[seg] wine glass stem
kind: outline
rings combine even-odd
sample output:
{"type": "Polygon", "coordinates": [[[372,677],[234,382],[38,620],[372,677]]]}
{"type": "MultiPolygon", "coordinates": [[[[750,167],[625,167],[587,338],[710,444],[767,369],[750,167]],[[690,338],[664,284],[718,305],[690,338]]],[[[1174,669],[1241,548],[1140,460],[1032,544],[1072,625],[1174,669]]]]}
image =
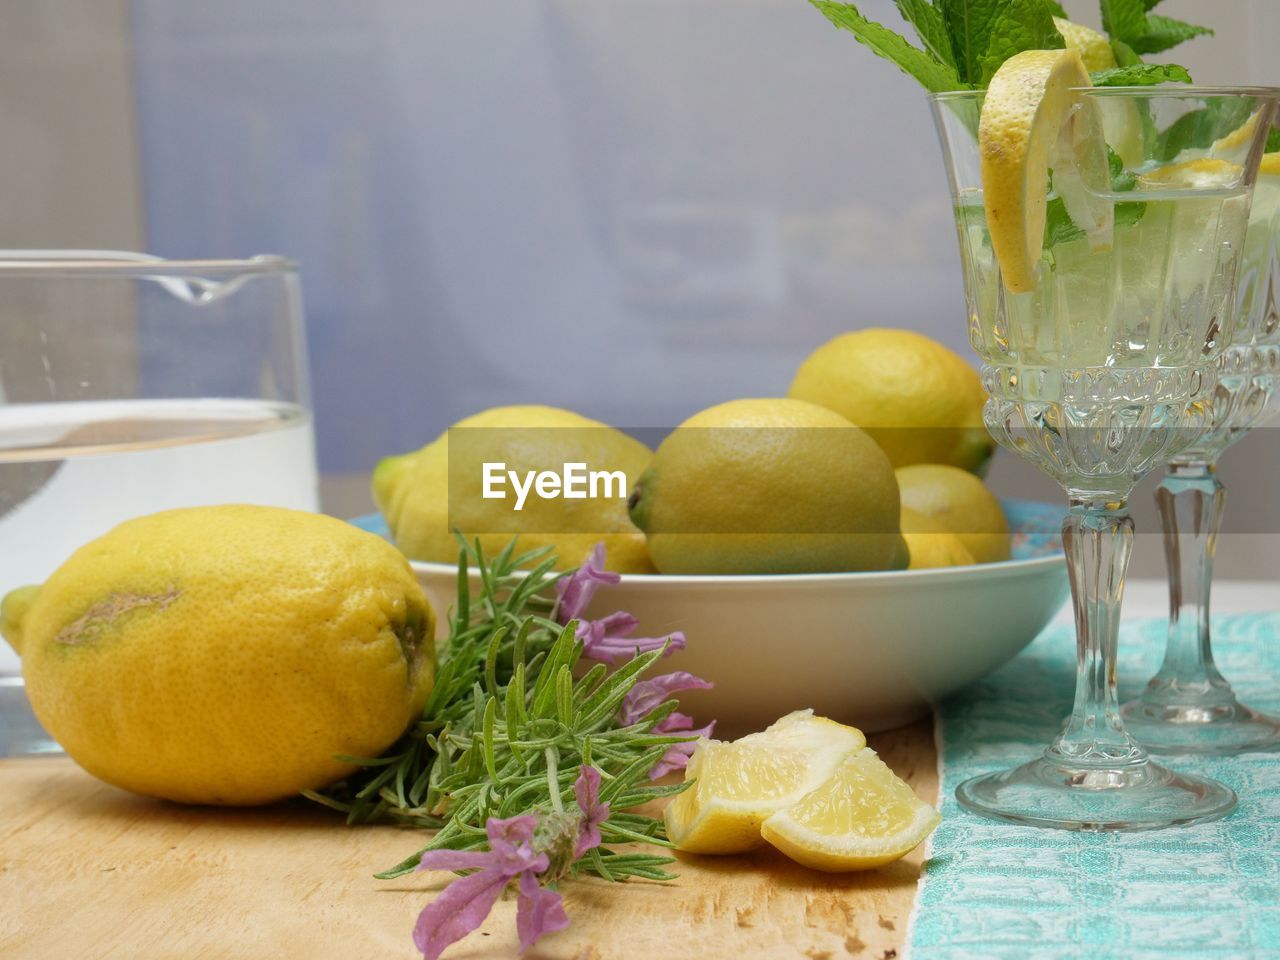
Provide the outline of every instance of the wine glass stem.
{"type": "Polygon", "coordinates": [[[1120,612],[1125,578],[1133,540],[1133,524],[1124,501],[1072,497],[1070,512],[1063,524],[1063,538],[1070,578],[1077,634],[1077,684],[1073,710],[1065,728],[1049,750],[1050,755],[1075,762],[1107,764],[1135,762],[1145,759],[1145,754],[1124,730],[1120,719],[1116,685],[1116,662],[1120,612]]]}
{"type": "Polygon", "coordinates": [[[1226,684],[1213,662],[1210,632],[1210,593],[1217,536],[1225,503],[1225,489],[1217,478],[1212,463],[1171,464],[1155,495],[1162,522],[1170,592],[1170,622],[1164,663],[1151,685],[1188,687],[1201,695],[1210,688],[1226,684]]]}

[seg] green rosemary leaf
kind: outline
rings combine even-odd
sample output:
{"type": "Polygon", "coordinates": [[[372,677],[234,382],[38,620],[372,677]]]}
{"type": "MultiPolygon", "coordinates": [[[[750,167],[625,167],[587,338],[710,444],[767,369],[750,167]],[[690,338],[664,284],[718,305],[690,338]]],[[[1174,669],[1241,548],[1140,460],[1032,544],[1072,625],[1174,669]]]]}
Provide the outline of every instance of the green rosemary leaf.
{"type": "Polygon", "coordinates": [[[483,723],[483,738],[485,766],[491,780],[498,781],[494,743],[494,730],[496,722],[496,715],[497,701],[491,697],[486,704],[483,723]]]}
{"type": "Polygon", "coordinates": [[[466,626],[470,621],[470,588],[467,564],[468,554],[464,546],[459,552],[457,579],[457,598],[453,618],[453,623],[455,627],[459,625],[466,626]]]}
{"type": "Polygon", "coordinates": [[[571,672],[568,666],[561,666],[556,679],[556,707],[559,720],[566,729],[572,729],[574,721],[574,707],[573,684],[571,672]]]}

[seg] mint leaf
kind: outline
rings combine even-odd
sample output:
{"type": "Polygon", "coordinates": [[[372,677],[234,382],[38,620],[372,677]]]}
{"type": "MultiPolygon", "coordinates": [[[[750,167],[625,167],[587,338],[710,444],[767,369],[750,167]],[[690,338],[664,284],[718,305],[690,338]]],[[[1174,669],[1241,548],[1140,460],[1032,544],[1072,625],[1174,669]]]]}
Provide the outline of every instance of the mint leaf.
{"type": "Polygon", "coordinates": [[[1184,114],[1159,135],[1155,151],[1156,159],[1165,162],[1172,160],[1186,149],[1201,149],[1209,147],[1216,140],[1235,130],[1248,120],[1254,107],[1253,98],[1243,97],[1210,99],[1205,107],[1184,114]]]}
{"type": "Polygon", "coordinates": [[[980,84],[985,87],[993,75],[1008,58],[1025,50],[1062,49],[1066,44],[1053,22],[1051,9],[1046,0],[1007,0],[1000,7],[991,25],[986,49],[980,61],[982,69],[980,84]]]}
{"type": "Polygon", "coordinates": [[[1182,66],[1171,64],[1154,64],[1141,63],[1133,65],[1113,68],[1089,74],[1093,86],[1144,86],[1172,82],[1190,83],[1191,79],[1189,72],[1182,66]]]}
{"type": "Polygon", "coordinates": [[[1144,34],[1128,41],[1135,51],[1141,54],[1158,53],[1198,36],[1214,34],[1212,29],[1167,17],[1153,14],[1146,18],[1147,28],[1144,34]]]}
{"type": "Polygon", "coordinates": [[[1148,12],[1158,5],[1163,0],[1143,0],[1144,9],[1148,12]]]}
{"type": "Polygon", "coordinates": [[[1073,222],[1066,210],[1064,201],[1058,196],[1048,201],[1046,208],[1046,222],[1043,243],[1043,248],[1050,251],[1055,245],[1085,238],[1085,232],[1073,222]]]}
{"type": "Polygon", "coordinates": [[[999,10],[1000,0],[937,0],[937,7],[941,14],[951,42],[955,67],[961,80],[971,85],[977,84],[982,75],[981,60],[987,49],[991,25],[999,10]]]}
{"type": "Polygon", "coordinates": [[[955,66],[960,78],[968,84],[984,87],[1006,59],[1024,50],[1062,48],[1065,44],[1052,22],[1054,4],[1047,0],[937,0],[937,8],[940,12],[951,41],[955,66]]]}
{"type": "Polygon", "coordinates": [[[949,38],[940,11],[928,0],[893,0],[903,18],[912,25],[925,48],[937,61],[955,67],[955,61],[949,38]]]}
{"type": "Polygon", "coordinates": [[[1270,153],[1280,151],[1280,128],[1270,130],[1265,146],[1265,152],[1270,153]]]}
{"type": "Polygon", "coordinates": [[[940,63],[924,51],[910,44],[905,38],[884,26],[864,18],[852,3],[843,3],[832,0],[809,0],[833,25],[853,34],[855,38],[881,57],[889,60],[932,92],[958,89],[967,86],[957,75],[957,70],[945,63],[940,63]]]}
{"type": "Polygon", "coordinates": [[[1046,0],[1046,4],[1049,8],[1052,15],[1065,20],[1070,18],[1062,6],[1057,0],[1046,0]]]}
{"type": "Polygon", "coordinates": [[[1146,34],[1148,26],[1146,12],[1147,8],[1143,0],[1100,0],[1100,5],[1103,28],[1110,37],[1120,40],[1138,50],[1134,40],[1146,34]]]}

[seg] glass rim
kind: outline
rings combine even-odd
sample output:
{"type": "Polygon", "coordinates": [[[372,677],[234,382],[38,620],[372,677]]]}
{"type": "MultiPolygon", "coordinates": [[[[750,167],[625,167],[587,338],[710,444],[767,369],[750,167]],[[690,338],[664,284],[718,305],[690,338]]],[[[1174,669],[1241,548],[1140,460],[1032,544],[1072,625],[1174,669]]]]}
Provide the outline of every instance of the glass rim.
{"type": "Polygon", "coordinates": [[[280,255],[259,255],[244,259],[168,259],[126,251],[88,250],[34,250],[0,249],[0,276],[43,276],[141,279],[155,277],[176,278],[189,277],[222,278],[246,275],[283,275],[297,272],[298,262],[280,255]]]}
{"type": "MultiPolygon", "coordinates": [[[[1272,99],[1280,99],[1280,86],[1253,85],[1247,86],[1180,84],[1159,84],[1145,86],[1075,87],[1071,90],[1093,96],[1140,96],[1148,98],[1165,97],[1206,97],[1251,96],[1272,99]]],[[[926,91],[926,97],[935,102],[961,101],[977,99],[985,95],[987,91],[979,89],[960,89],[945,91],[926,91]]]]}

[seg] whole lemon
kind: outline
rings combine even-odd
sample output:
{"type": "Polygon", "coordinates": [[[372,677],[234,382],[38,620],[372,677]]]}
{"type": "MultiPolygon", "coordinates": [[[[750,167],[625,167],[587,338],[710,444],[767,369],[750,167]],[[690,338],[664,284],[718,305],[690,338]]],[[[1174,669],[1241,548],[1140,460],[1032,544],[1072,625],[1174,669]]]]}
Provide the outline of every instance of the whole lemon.
{"type": "Polygon", "coordinates": [[[981,473],[996,447],[984,426],[982,412],[985,396],[978,374],[962,357],[931,338],[908,330],[871,328],[840,335],[817,349],[802,363],[789,390],[789,396],[826,406],[865,430],[884,450],[895,468],[917,463],[944,463],[981,473]]]}
{"type": "Polygon", "coordinates": [[[40,588],[17,591],[5,600],[0,628],[21,655],[27,692],[37,718],[73,759],[93,775],[129,791],[189,803],[244,805],[264,803],[331,783],[356,769],[337,756],[377,756],[420,714],[434,680],[433,611],[403,556],[384,540],[333,518],[276,508],[237,505],[172,510],[128,521],[76,551],[40,588]]]}
{"type": "Polygon", "coordinates": [[[934,520],[905,507],[901,512],[902,536],[908,547],[910,557],[909,570],[970,565],[976,562],[959,537],[934,520]]]}
{"type": "Polygon", "coordinates": [[[632,495],[631,516],[647,534],[650,553],[659,571],[665,574],[768,574],[889,569],[906,565],[906,550],[898,531],[899,499],[891,465],[882,450],[860,429],[826,408],[794,399],[741,399],[707,409],[686,420],[663,441],[632,495]]]}
{"type": "Polygon", "coordinates": [[[903,508],[929,519],[943,529],[954,533],[972,556],[972,562],[983,563],[1009,559],[1012,552],[1007,520],[998,500],[976,476],[952,466],[933,464],[919,464],[900,468],[896,472],[903,508]]]}
{"type": "Polygon", "coordinates": [[[471,540],[478,538],[487,554],[494,555],[515,537],[517,553],[550,545],[557,550],[557,569],[578,568],[597,542],[605,542],[609,569],[626,573],[653,573],[644,538],[628,518],[626,504],[632,483],[650,463],[651,451],[639,441],[603,423],[563,409],[535,405],[494,408],[463,419],[421,450],[381,460],[373,474],[372,491],[399,548],[413,560],[457,563],[459,552],[455,529],[471,540]],[[541,496],[531,487],[517,511],[517,490],[507,471],[514,471],[523,485],[531,472],[562,472],[568,463],[585,464],[586,471],[619,475],[585,486],[586,497],[541,496]],[[485,464],[502,464],[489,488],[503,498],[485,496],[485,464]]]}

